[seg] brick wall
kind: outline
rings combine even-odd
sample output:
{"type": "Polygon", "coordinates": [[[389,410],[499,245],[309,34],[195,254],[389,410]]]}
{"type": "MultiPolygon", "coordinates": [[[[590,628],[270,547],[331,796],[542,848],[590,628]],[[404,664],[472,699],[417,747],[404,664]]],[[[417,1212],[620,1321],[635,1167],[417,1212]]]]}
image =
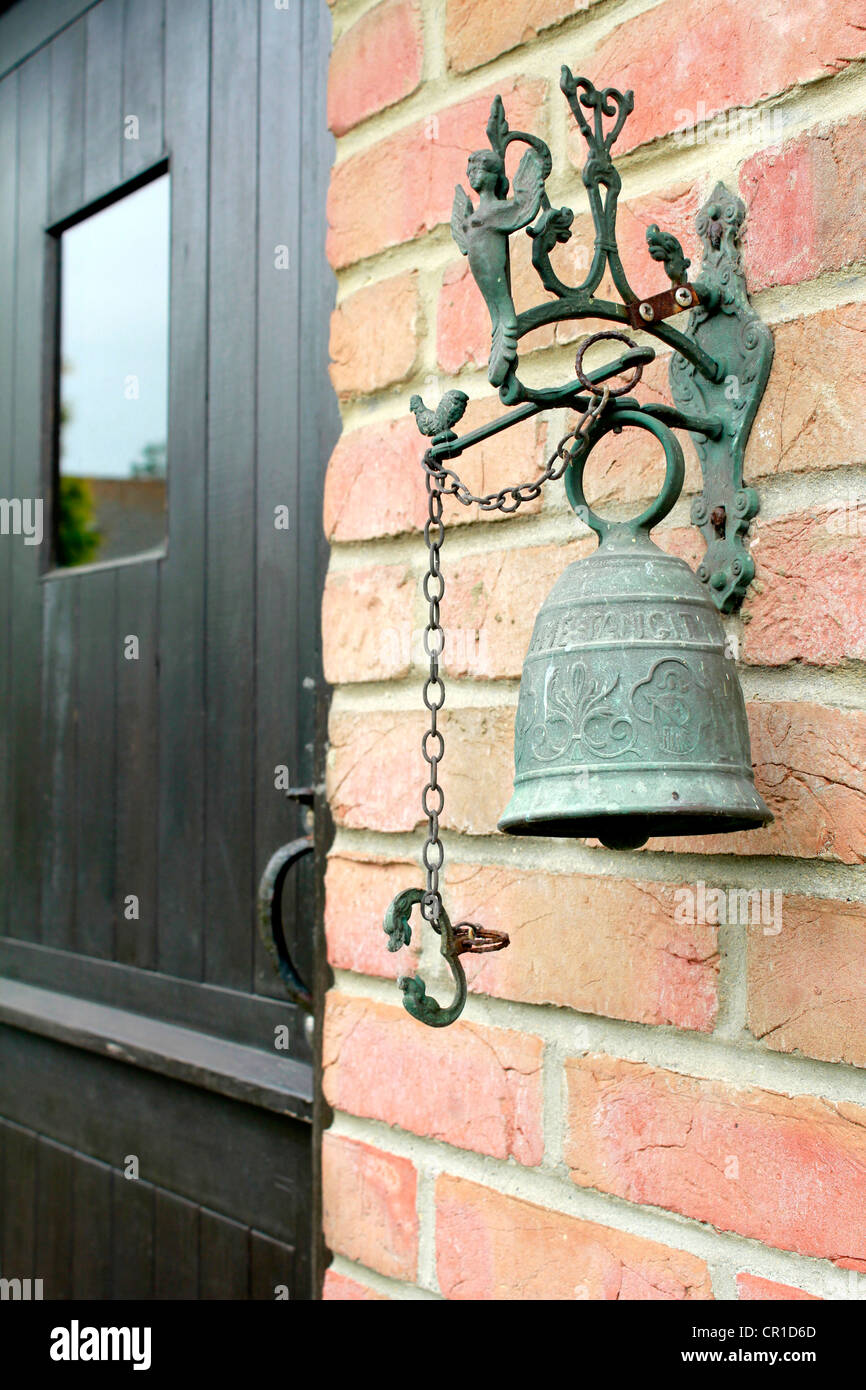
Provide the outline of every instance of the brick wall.
{"type": "MultiPolygon", "coordinates": [[[[324,603],[326,676],[334,683],[328,787],[337,829],[327,880],[327,935],[335,982],[327,1003],[323,1087],[336,1114],[324,1145],[325,1231],[334,1256],[326,1298],[774,1299],[866,1297],[866,555],[866,45],[861,0],[399,0],[336,0],[330,110],[338,145],[329,202],[329,253],[340,283],[331,346],[345,429],[329,466],[324,522],[333,549],[324,603]],[[620,242],[631,281],[649,294],[666,283],[643,246],[649,221],[676,232],[698,266],[693,214],[718,177],[739,190],[749,208],[747,260],[753,300],[776,336],[775,366],[748,451],[747,472],[763,498],[754,537],[758,577],[729,633],[737,639],[758,785],[777,820],[754,834],[649,843],[644,851],[618,854],[580,842],[511,841],[494,831],[511,786],[513,719],[522,660],[536,609],[567,561],[594,548],[555,486],[516,519],[481,518],[452,506],[443,557],[447,581],[446,904],[512,935],[508,952],[468,962],[471,994],[463,1020],[445,1031],[426,1029],[403,1012],[393,978],[418,962],[387,954],[380,919],[396,890],[420,884],[421,656],[424,491],[410,393],[434,401],[455,382],[470,395],[467,426],[502,412],[485,374],[489,321],[447,227],[454,186],[483,137],[491,96],[501,91],[511,125],[541,133],[553,149],[552,199],[579,212],[563,264],[585,251],[590,224],[577,171],[582,157],[557,80],[562,61],[602,85],[633,86],[637,107],[620,140],[620,242]],[[731,918],[739,889],[762,889],[769,914],[756,924],[682,919],[683,890],[723,890],[731,918]],[[699,126],[691,144],[676,133],[689,109],[699,126]]],[[[632,431],[599,447],[588,473],[590,496],[615,508],[652,496],[662,472],[653,441],[632,431]]],[[[466,454],[459,468],[474,490],[529,476],[565,429],[557,411],[466,454]]],[[[549,385],[570,376],[577,325],[560,325],[522,343],[527,378],[549,385]]],[[[701,547],[683,498],[655,539],[692,559],[701,547]]],[[[527,238],[514,237],[517,307],[532,303],[527,238]]],[[[664,357],[645,374],[644,399],[667,393],[664,357]]],[[[435,951],[424,943],[424,975],[435,982],[435,951]]]]}

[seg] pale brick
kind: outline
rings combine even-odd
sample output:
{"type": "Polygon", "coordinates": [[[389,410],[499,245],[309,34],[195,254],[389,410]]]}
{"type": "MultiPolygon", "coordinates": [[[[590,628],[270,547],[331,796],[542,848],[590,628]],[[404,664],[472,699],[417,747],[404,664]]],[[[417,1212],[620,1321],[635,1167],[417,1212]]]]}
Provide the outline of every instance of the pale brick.
{"type": "Polygon", "coordinates": [[[413,861],[375,860],[357,858],[344,854],[330,854],[326,874],[325,930],[328,960],[334,968],[391,978],[414,974],[420,947],[418,934],[414,933],[411,945],[395,953],[389,951],[383,925],[386,910],[396,895],[419,880],[419,869],[413,861]]]}
{"type": "Polygon", "coordinates": [[[412,634],[417,625],[415,616],[418,585],[410,569],[404,565],[385,565],[347,571],[330,571],[325,582],[322,613],[323,662],[325,679],[333,684],[393,679],[407,674],[411,666],[412,634]]]}
{"type": "Polygon", "coordinates": [[[417,1176],[412,1162],[360,1142],[326,1133],[322,1145],[322,1197],[325,1241],[333,1251],[388,1276],[414,1281],[417,1267],[418,1239],[418,1220],[416,1208],[417,1176]]]}
{"type": "Polygon", "coordinates": [[[805,1096],[789,1097],[760,1089],[741,1090],[720,1081],[704,1080],[602,1055],[567,1061],[568,1114],[565,1159],[574,1182],[634,1202],[662,1208],[787,1250],[837,1261],[866,1259],[866,1110],[805,1096]]]}
{"type": "Polygon", "coordinates": [[[488,62],[496,56],[529,42],[539,34],[573,14],[587,8],[591,0],[520,0],[519,4],[509,3],[503,4],[501,0],[447,0],[445,36],[445,50],[449,67],[456,72],[465,72],[488,62]]]}
{"type": "Polygon", "coordinates": [[[748,932],[748,1024],[752,1032],[774,1050],[786,1052],[799,1051],[823,1060],[866,1066],[866,906],[860,903],[806,898],[785,893],[782,904],[782,932],[752,926],[748,932]]]}
{"type": "Polygon", "coordinates": [[[328,88],[328,124],[338,137],[374,113],[393,105],[412,93],[420,84],[423,62],[423,36],[420,12],[416,0],[385,0],[357,20],[337,41],[331,53],[328,88]]]}
{"type": "Polygon", "coordinates": [[[335,390],[342,398],[375,392],[407,378],[414,368],[417,352],[418,289],[416,273],[405,273],[359,290],[341,302],[332,315],[330,341],[331,366],[330,373],[335,390]]]}
{"type": "Polygon", "coordinates": [[[798,1288],[766,1279],[747,1272],[740,1272],[737,1276],[737,1288],[739,1301],[821,1301],[818,1297],[798,1288]]]}
{"type": "Polygon", "coordinates": [[[545,81],[513,79],[460,103],[434,113],[337,164],[332,172],[328,201],[328,254],[333,266],[340,268],[390,247],[414,239],[450,218],[455,184],[464,179],[468,154],[486,145],[484,133],[493,95],[502,94],[511,126],[544,135],[542,112],[548,87],[545,81]]]}
{"type": "Polygon", "coordinates": [[[441,1175],[436,1184],[436,1249],[438,1282],[446,1298],[454,1300],[708,1300],[713,1296],[705,1262],[687,1253],[625,1232],[557,1212],[449,1175],[441,1175]]]}
{"type": "Polygon", "coordinates": [[[471,990],[535,1004],[550,1004],[649,1024],[711,1030],[716,1019],[718,964],[717,935],[714,925],[682,925],[676,920],[677,890],[671,885],[575,875],[544,874],[523,868],[496,868],[450,862],[446,871],[446,901],[454,920],[466,919],[509,934],[510,946],[501,952],[463,958],[471,990]]]}
{"type": "MultiPolygon", "coordinates": [[[[323,1086],[327,1101],[337,1109],[384,1122],[412,1132],[502,1159],[512,1157],[524,1165],[539,1165],[543,1156],[541,1040],[530,1035],[460,1021],[446,1029],[425,1027],[399,1006],[392,1007],[331,991],[327,1000],[323,1054],[323,1086]]],[[[443,993],[454,989],[451,982],[444,984],[443,993]]]]}
{"type": "Polygon", "coordinates": [[[362,1283],[328,1269],[324,1279],[322,1297],[322,1301],[389,1301],[386,1296],[375,1291],[362,1283]]]}

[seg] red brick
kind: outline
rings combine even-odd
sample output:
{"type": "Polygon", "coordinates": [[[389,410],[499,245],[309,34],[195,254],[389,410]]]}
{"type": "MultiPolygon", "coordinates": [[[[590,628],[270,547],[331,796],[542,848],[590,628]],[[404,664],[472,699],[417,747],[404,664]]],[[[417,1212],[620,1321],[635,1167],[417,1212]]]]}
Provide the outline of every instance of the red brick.
{"type": "Polygon", "coordinates": [[[383,565],[348,571],[330,571],[326,579],[322,607],[324,673],[327,681],[336,684],[390,679],[406,675],[410,668],[418,583],[406,565],[383,565]]]}
{"type": "Polygon", "coordinates": [[[541,1066],[543,1045],[537,1037],[460,1021],[446,1030],[432,1029],[417,1022],[400,1006],[392,1007],[332,991],[327,998],[323,1060],[323,1086],[328,1102],[337,1109],[398,1126],[406,1130],[501,1159],[512,1157],[524,1165],[539,1165],[543,1155],[541,1066]]]}
{"type": "Polygon", "coordinates": [[[323,1216],[325,1240],[331,1250],[381,1273],[395,1278],[413,1281],[416,1277],[418,1246],[418,1221],[416,1207],[417,1176],[411,1161],[380,1150],[367,1144],[325,1133],[322,1146],[323,1216]]]}
{"type": "Polygon", "coordinates": [[[423,34],[420,14],[415,0],[386,0],[363,15],[342,35],[334,46],[330,62],[328,90],[328,124],[338,137],[374,113],[395,104],[416,90],[421,80],[423,61],[423,34]]]}
{"type": "Polygon", "coordinates": [[[802,1096],[790,1097],[759,1089],[739,1090],[723,1082],[704,1080],[606,1056],[592,1056],[566,1062],[569,1125],[564,1157],[574,1182],[635,1202],[660,1207],[781,1248],[838,1261],[866,1258],[866,1109],[802,1096]]]}
{"type": "MultiPolygon", "coordinates": [[[[332,713],[327,778],[329,804],[338,825],[395,832],[412,830],[422,822],[421,794],[426,766],[421,757],[421,737],[427,722],[423,707],[418,711],[332,713]]],[[[446,739],[446,753],[440,768],[447,790],[442,826],[471,834],[490,834],[511,795],[513,768],[512,748],[514,713],[510,708],[448,710],[447,705],[439,720],[446,739]]]]}
{"type": "Polygon", "coordinates": [[[467,556],[453,562],[446,577],[448,613],[459,615],[459,638],[450,642],[446,632],[445,665],[450,675],[497,678],[520,677],[537,611],[568,564],[596,550],[596,538],[585,536],[568,545],[504,549],[467,556]]]}
{"type": "Polygon", "coordinates": [[[390,952],[383,928],[386,909],[398,893],[418,881],[419,869],[413,861],[372,860],[332,854],[328,861],[326,880],[325,928],[329,963],[334,967],[382,977],[414,974],[420,945],[417,935],[411,945],[395,953],[390,952]]]}
{"type": "Polygon", "coordinates": [[[779,1283],[745,1272],[740,1272],[737,1276],[737,1288],[740,1301],[796,1301],[800,1300],[823,1301],[818,1296],[812,1295],[799,1288],[779,1283]]]}
{"type": "MultiPolygon", "coordinates": [[[[672,837],[650,840],[649,849],[694,853],[760,855],[771,854],[859,863],[866,858],[866,713],[828,708],[804,702],[752,702],[748,707],[756,783],[777,819],[765,829],[703,837],[672,837]]],[[[420,754],[420,740],[425,724],[422,710],[332,714],[328,782],[333,813],[339,825],[387,831],[409,831],[421,823],[420,798],[424,766],[420,754]]],[[[447,698],[442,722],[448,749],[442,767],[447,792],[443,826],[470,834],[491,834],[512,791],[514,710],[509,707],[448,709],[447,698]]]]}
{"type": "Polygon", "coordinates": [[[324,1279],[322,1297],[322,1301],[389,1301],[386,1296],[379,1293],[357,1281],[328,1269],[324,1279]]]}
{"type": "MultiPolygon", "coordinates": [[[[484,300],[469,270],[468,262],[464,259],[447,267],[439,296],[437,311],[437,362],[445,372],[456,373],[466,366],[486,369],[491,345],[490,317],[484,300]]],[[[511,240],[511,273],[512,295],[518,313],[556,297],[544,290],[531,262],[531,241],[520,233],[511,240]]],[[[555,324],[525,334],[518,345],[521,356],[553,344],[556,334],[555,324]]]]}
{"type": "Polygon", "coordinates": [[[776,1051],[799,1051],[823,1060],[842,1061],[866,1067],[866,906],[859,903],[784,895],[781,933],[767,934],[758,926],[748,931],[748,1018],[750,1030],[776,1051]]]}
{"type": "Polygon", "coordinates": [[[709,925],[685,926],[675,921],[676,889],[670,885],[577,875],[544,874],[520,868],[511,869],[449,863],[446,874],[446,899],[452,918],[475,921],[510,934],[509,949],[495,954],[464,957],[471,990],[528,1003],[566,1006],[584,1012],[654,1024],[711,1031],[716,1017],[718,962],[716,927],[709,925]]]}
{"type": "Polygon", "coordinates": [[[754,702],[748,705],[752,757],[757,786],[776,817],[774,824],[759,830],[691,839],[650,841],[650,848],[679,849],[699,853],[721,853],[751,855],[780,855],[861,863],[866,857],[866,713],[840,710],[804,702],[754,702]]]}
{"type": "Polygon", "coordinates": [[[716,113],[754,104],[789,88],[837,72],[866,53],[861,0],[818,0],[807,6],[792,6],[784,0],[668,0],[622,23],[599,43],[590,62],[581,65],[596,82],[635,92],[635,108],[618,139],[616,150],[623,151],[681,128],[687,111],[710,120],[716,113]]]}
{"type": "Polygon", "coordinates": [[[341,302],[332,315],[330,339],[331,377],[335,389],[342,398],[372,393],[407,378],[414,368],[417,352],[417,323],[419,307],[417,277],[414,273],[404,273],[357,291],[341,302]]]}
{"type": "Polygon", "coordinates": [[[591,0],[521,0],[520,4],[503,4],[501,0],[448,0],[446,12],[445,46],[448,65],[454,72],[466,72],[483,64],[503,53],[529,42],[546,29],[587,8],[591,0]]]}
{"type": "MultiPolygon", "coordinates": [[[[427,442],[418,432],[413,417],[397,420],[363,427],[342,436],[330,460],[325,482],[324,527],[330,541],[350,542],[422,529],[428,512],[421,459],[427,442]]],[[[520,423],[462,456],[458,465],[459,473],[474,495],[485,495],[515,481],[529,481],[538,474],[546,455],[546,422],[539,417],[520,423]]],[[[497,417],[504,411],[495,396],[469,403],[460,426],[463,433],[497,417]]],[[[462,506],[446,497],[444,515],[447,527],[469,523],[479,518],[479,508],[462,506]]],[[[521,507],[521,516],[539,511],[540,501],[521,507]]],[[[486,521],[503,520],[501,512],[484,513],[486,521]]],[[[436,403],[441,391],[428,391],[428,404],[436,403]]]]}
{"type": "Polygon", "coordinates": [[[329,462],[324,487],[323,523],[326,536],[333,542],[349,542],[422,529],[426,513],[426,497],[420,460],[424,451],[413,417],[366,426],[341,435],[329,462]]]}
{"type": "Polygon", "coordinates": [[[542,114],[547,88],[546,82],[514,79],[425,118],[339,163],[333,168],[328,201],[328,254],[332,264],[338,268],[417,237],[450,219],[455,184],[464,179],[467,155],[486,144],[484,133],[493,96],[501,92],[511,126],[544,135],[542,114]]]}
{"type": "MultiPolygon", "coordinates": [[[[820,126],[775,149],[761,151],[745,163],[740,174],[740,191],[748,209],[748,259],[749,283],[751,292],[777,284],[795,284],[824,272],[839,269],[862,259],[866,222],[859,177],[844,174],[862,167],[866,119],[853,117],[836,126],[820,126]]],[[[866,27],[861,25],[861,51],[866,27]]]]}
{"type": "Polygon", "coordinates": [[[747,595],[742,614],[746,622],[743,659],[750,664],[776,666],[795,661],[831,667],[844,661],[866,659],[866,504],[826,507],[757,525],[751,548],[757,566],[755,580],[747,595]]]}
{"type": "Polygon", "coordinates": [[[768,385],[757,415],[748,446],[746,463],[748,480],[784,472],[799,472],[866,463],[866,304],[854,303],[774,325],[775,353],[768,385]]]}
{"type": "Polygon", "coordinates": [[[711,1300],[710,1276],[702,1259],[650,1240],[557,1212],[449,1175],[441,1175],[436,1184],[436,1250],[438,1283],[446,1298],[454,1300],[711,1300]]]}

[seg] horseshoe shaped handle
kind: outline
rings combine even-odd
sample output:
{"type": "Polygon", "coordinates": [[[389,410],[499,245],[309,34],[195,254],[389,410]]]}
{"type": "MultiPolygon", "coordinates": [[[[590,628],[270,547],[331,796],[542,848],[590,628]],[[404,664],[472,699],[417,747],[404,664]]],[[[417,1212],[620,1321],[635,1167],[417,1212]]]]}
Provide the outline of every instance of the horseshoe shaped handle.
{"type": "Polygon", "coordinates": [[[313,1010],[312,994],[297,972],[286,942],[281,919],[282,891],[290,869],[305,856],[313,852],[314,843],[311,837],[303,837],[286,844],[276,851],[269,861],[260,880],[258,892],[258,916],[260,936],[290,999],[310,1014],[313,1010]]]}

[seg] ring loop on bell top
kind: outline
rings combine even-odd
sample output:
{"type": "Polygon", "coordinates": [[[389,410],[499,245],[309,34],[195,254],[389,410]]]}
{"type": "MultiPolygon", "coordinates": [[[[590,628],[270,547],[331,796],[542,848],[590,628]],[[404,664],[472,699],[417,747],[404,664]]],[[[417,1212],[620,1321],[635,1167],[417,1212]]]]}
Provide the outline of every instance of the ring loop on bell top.
{"type": "Polygon", "coordinates": [[[683,452],[678,440],[664,422],[637,410],[611,408],[592,429],[588,438],[581,440],[564,475],[566,495],[573,509],[603,541],[611,532],[625,530],[634,534],[641,530],[647,532],[670,512],[680,495],[684,480],[685,469],[683,452]],[[666,462],[666,475],[661,489],[655,500],[637,517],[624,521],[608,521],[596,514],[587,502],[583,487],[583,475],[591,450],[604,435],[623,426],[642,428],[653,434],[663,446],[666,462]]]}

